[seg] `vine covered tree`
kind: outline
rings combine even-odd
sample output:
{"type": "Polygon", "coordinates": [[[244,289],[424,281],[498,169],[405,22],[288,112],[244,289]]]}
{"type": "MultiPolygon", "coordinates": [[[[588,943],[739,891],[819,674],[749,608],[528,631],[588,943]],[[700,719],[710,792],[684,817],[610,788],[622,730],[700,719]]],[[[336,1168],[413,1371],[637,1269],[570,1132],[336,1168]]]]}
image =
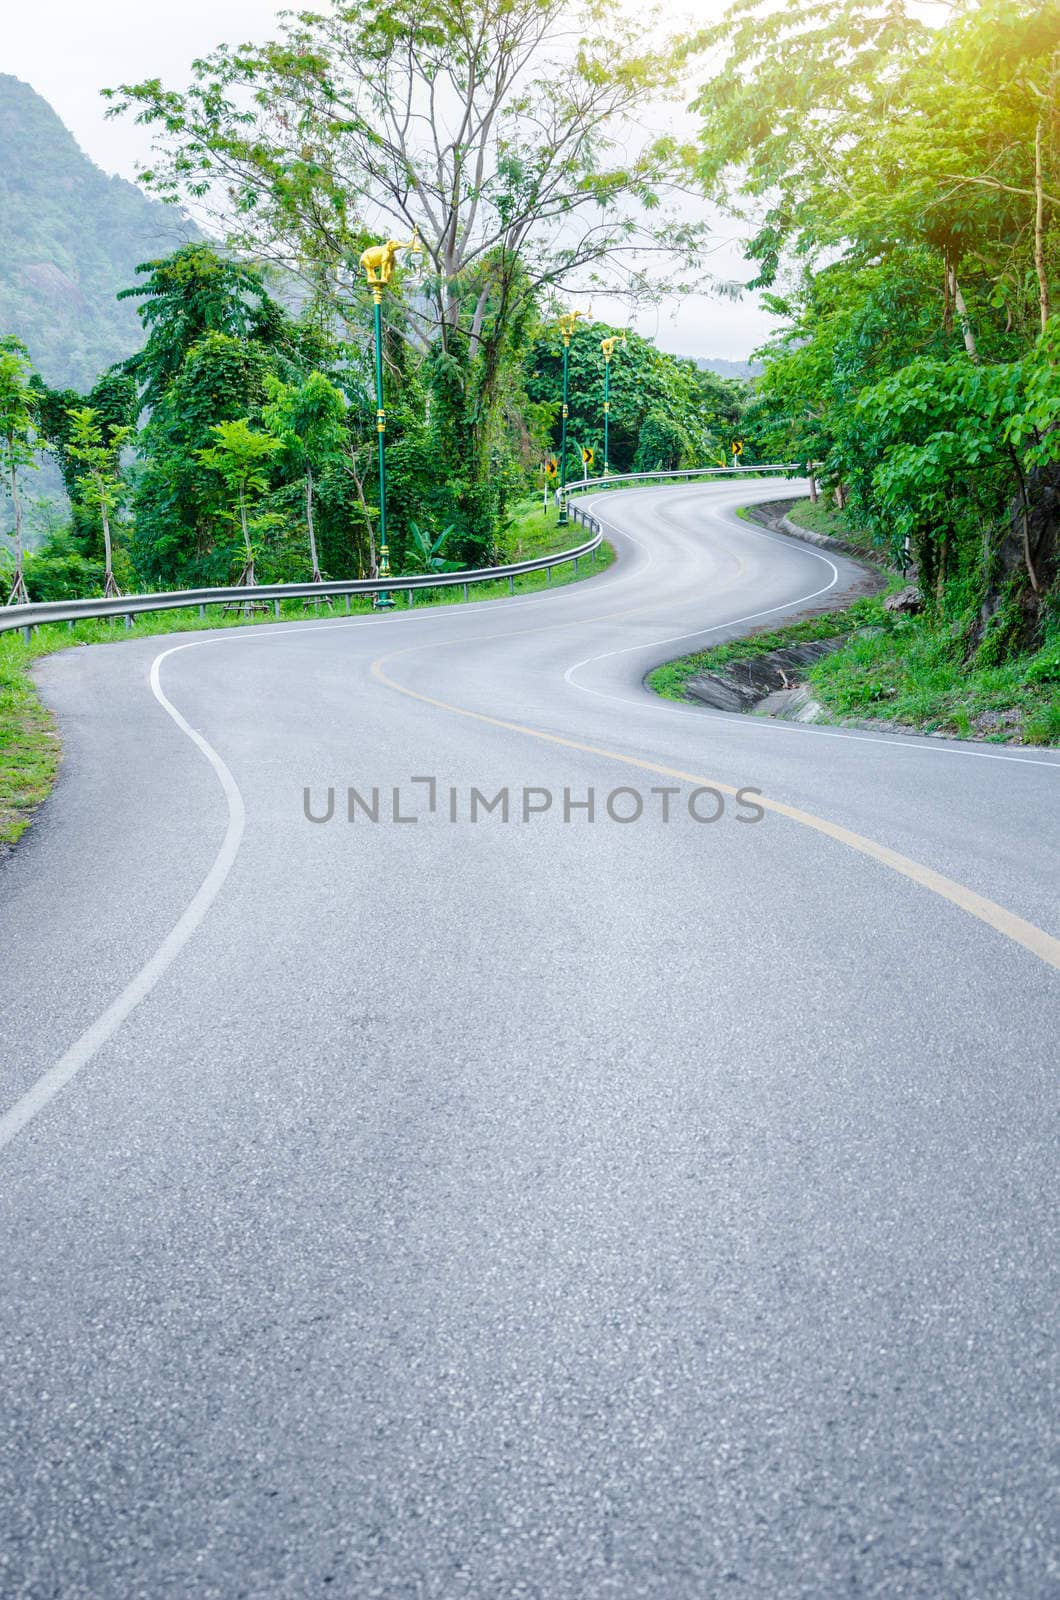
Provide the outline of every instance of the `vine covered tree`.
{"type": "Polygon", "coordinates": [[[255,549],[251,532],[251,505],[268,490],[270,467],[275,457],[283,448],[283,442],[272,435],[253,430],[245,418],[218,423],[211,428],[216,443],[197,452],[202,464],[219,475],[224,485],[230,513],[240,529],[245,553],[244,565],[236,581],[238,585],[255,586],[255,549]]]}
{"type": "Polygon", "coordinates": [[[218,50],[197,64],[192,86],[179,93],[154,80],[112,91],[115,110],[130,109],[159,133],[158,160],[144,178],[160,195],[194,201],[220,216],[234,246],[298,270],[362,343],[367,335],[360,253],[375,234],[417,235],[424,246],[427,276],[403,310],[389,302],[389,334],[432,354],[424,375],[453,424],[439,467],[463,486],[451,506],[464,548],[491,549],[500,507],[502,416],[536,307],[561,286],[586,287],[601,277],[631,295],[659,293],[659,283],[704,278],[698,257],[705,230],[672,205],[686,177],[682,150],[669,130],[636,134],[667,97],[681,94],[679,53],[650,18],[641,22],[601,0],[414,0],[371,0],[364,6],[333,3],[320,13],[288,14],[274,43],[218,50]]]}
{"type": "Polygon", "coordinates": [[[302,384],[286,384],[273,376],[265,379],[269,400],[262,412],[264,424],[281,443],[288,463],[304,482],[306,522],[311,564],[311,582],[322,582],[314,524],[314,488],[317,476],[340,463],[347,438],[345,419],[347,407],[341,392],[323,373],[312,372],[302,384]]]}
{"type": "Polygon", "coordinates": [[[190,349],[208,334],[217,333],[236,339],[257,339],[270,328],[269,298],[258,271],[249,264],[225,257],[206,244],[188,244],[166,257],[141,264],[135,271],[144,280],[119,292],[118,300],[136,299],[138,313],[147,335],[144,346],[125,362],[122,369],[137,382],[144,408],[157,406],[190,349]]]}
{"type": "Polygon", "coordinates": [[[90,514],[99,518],[104,548],[104,597],[112,597],[120,593],[114,574],[111,517],[123,501],[125,487],[121,474],[120,455],[133,430],[127,426],[107,429],[99,413],[90,406],[71,409],[68,441],[65,447],[67,455],[82,470],[78,488],[81,503],[90,514]]]}
{"type": "Polygon", "coordinates": [[[16,604],[28,602],[23,570],[22,507],[19,486],[19,470],[33,463],[37,450],[35,427],[35,394],[30,382],[30,370],[25,349],[18,341],[7,339],[0,343],[0,457],[14,512],[14,551],[15,563],[7,603],[16,604]]]}

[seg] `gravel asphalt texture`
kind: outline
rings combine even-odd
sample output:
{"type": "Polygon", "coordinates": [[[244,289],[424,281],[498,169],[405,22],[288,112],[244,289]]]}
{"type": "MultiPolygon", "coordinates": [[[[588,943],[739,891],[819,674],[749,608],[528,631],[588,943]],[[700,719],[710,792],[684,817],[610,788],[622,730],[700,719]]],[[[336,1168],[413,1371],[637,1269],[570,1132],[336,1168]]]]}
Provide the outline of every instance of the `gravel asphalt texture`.
{"type": "Polygon", "coordinates": [[[1056,1532],[1057,1097],[1060,973],[987,919],[781,808],[756,816],[743,788],[880,845],[1060,937],[1060,760],[1055,754],[771,723],[661,701],[642,686],[648,668],[709,643],[837,604],[865,581],[858,566],[739,520],[736,506],[777,497],[773,481],[597,495],[618,560],[591,581],[512,600],[75,648],[38,666],[67,752],[56,792],[0,873],[0,1114],[35,1109],[0,1151],[0,1594],[7,1600],[349,1596],[353,1600],[704,1600],[732,1597],[1036,1597],[1060,1595],[1056,1532]],[[168,963],[149,965],[206,880],[209,904],[168,963]],[[77,1046],[84,1058],[54,1098],[33,1087],[77,1046]],[[111,1004],[139,983],[124,1021],[82,1042],[111,1004]],[[509,819],[469,805],[508,789],[509,819]],[[381,812],[346,820],[349,786],[381,812]],[[186,727],[221,759],[234,796],[186,727]]]}

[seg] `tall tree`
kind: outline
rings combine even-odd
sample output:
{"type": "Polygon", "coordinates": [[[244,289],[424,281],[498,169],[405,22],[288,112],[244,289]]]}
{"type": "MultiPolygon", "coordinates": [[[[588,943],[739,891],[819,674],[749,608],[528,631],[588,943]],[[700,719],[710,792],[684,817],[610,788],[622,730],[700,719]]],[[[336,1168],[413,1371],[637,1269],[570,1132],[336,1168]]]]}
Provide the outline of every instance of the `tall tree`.
{"type": "Polygon", "coordinates": [[[148,336],[143,347],[124,363],[124,370],[139,383],[142,405],[151,408],[158,404],[190,349],[208,334],[222,334],[235,339],[249,339],[270,325],[270,302],[259,271],[244,262],[227,258],[206,244],[189,244],[166,257],[141,264],[135,269],[144,281],[121,291],[117,299],[138,299],[138,313],[148,336]]]}
{"type": "Polygon", "coordinates": [[[192,346],[139,436],[143,464],[136,490],[134,556],[137,568],[148,581],[175,584],[228,582],[232,555],[226,540],[218,540],[216,509],[218,482],[216,474],[204,465],[200,452],[216,444],[215,424],[259,415],[265,399],[265,379],[274,369],[270,350],[259,343],[212,332],[192,346]]]}
{"type": "Polygon", "coordinates": [[[113,571],[111,516],[121,504],[125,491],[120,464],[121,451],[133,431],[127,426],[106,429],[99,413],[91,407],[74,408],[70,414],[71,427],[66,450],[71,460],[83,469],[79,487],[81,501],[89,512],[99,517],[104,544],[104,596],[109,597],[120,593],[113,571]]]}
{"type": "Polygon", "coordinates": [[[159,159],[145,178],[160,194],[189,197],[221,214],[234,244],[297,268],[344,317],[362,344],[367,336],[361,250],[381,230],[405,239],[416,229],[426,251],[427,277],[400,313],[388,296],[389,330],[444,357],[429,369],[441,406],[462,400],[452,437],[456,453],[442,468],[467,483],[453,519],[487,549],[497,511],[494,447],[509,369],[528,333],[528,313],[560,284],[586,285],[600,275],[631,293],[655,294],[682,275],[703,278],[699,249],[705,229],[663,201],[676,196],[685,176],[681,150],[669,129],[643,136],[637,149],[622,148],[680,86],[676,51],[652,18],[635,22],[619,7],[591,0],[370,0],[287,17],[277,42],[217,51],[197,65],[194,83],[180,94],[154,80],[113,91],[116,109],[132,109],[159,133],[159,159]]]}
{"type": "Polygon", "coordinates": [[[765,286],[774,283],[786,251],[802,262],[858,247],[867,258],[900,244],[925,246],[939,256],[938,289],[943,317],[953,319],[969,356],[979,356],[972,312],[961,282],[962,265],[988,278],[991,290],[1019,316],[1024,273],[1035,286],[1029,303],[1036,333],[1048,308],[1047,221],[1060,205],[1056,136],[1060,0],[958,0],[933,27],[907,0],[802,0],[778,10],[767,0],[740,0],[696,42],[721,54],[720,68],[704,87],[697,103],[703,118],[698,172],[710,192],[759,224],[749,249],[765,286]]]}
{"type": "Polygon", "coordinates": [[[270,467],[276,455],[284,448],[282,441],[270,434],[254,431],[245,418],[215,424],[211,430],[216,443],[198,452],[202,464],[217,473],[225,484],[231,512],[239,524],[246,558],[236,584],[251,586],[255,584],[255,550],[251,534],[251,504],[268,489],[270,467]]]}
{"type": "Polygon", "coordinates": [[[791,318],[791,328],[772,343],[760,387],[762,424],[775,417],[803,458],[824,459],[825,479],[852,490],[849,511],[883,542],[909,540],[930,605],[972,652],[1031,642],[1048,618],[1060,547],[1060,430],[1019,420],[1051,414],[1027,403],[1031,370],[1059,396],[1050,317],[1060,265],[1060,159],[1057,142],[1060,0],[959,0],[934,14],[896,0],[801,0],[778,11],[764,0],[741,0],[698,41],[721,52],[720,70],[701,92],[703,128],[699,171],[710,193],[760,221],[750,249],[773,309],[791,318]]]}
{"type": "Polygon", "coordinates": [[[18,341],[7,339],[0,343],[0,455],[14,511],[14,545],[15,567],[6,604],[26,603],[29,598],[23,577],[22,510],[19,482],[20,469],[33,463],[37,449],[35,431],[35,395],[30,383],[30,370],[25,349],[18,341]]]}
{"type": "Polygon", "coordinates": [[[322,582],[314,524],[314,487],[317,475],[335,466],[341,459],[348,435],[345,423],[346,405],[340,390],[322,373],[314,372],[302,384],[286,384],[274,377],[266,378],[266,389],[269,399],[262,412],[264,424],[282,443],[287,461],[304,480],[306,518],[311,567],[311,582],[322,582]]]}

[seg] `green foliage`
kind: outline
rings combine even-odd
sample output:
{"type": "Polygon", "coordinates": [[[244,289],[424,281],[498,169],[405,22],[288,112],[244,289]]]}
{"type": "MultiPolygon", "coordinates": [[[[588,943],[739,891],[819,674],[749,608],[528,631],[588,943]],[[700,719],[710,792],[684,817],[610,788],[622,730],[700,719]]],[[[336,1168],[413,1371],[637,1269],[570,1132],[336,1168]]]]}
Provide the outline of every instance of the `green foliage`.
{"type": "MultiPolygon", "coordinates": [[[[219,475],[225,487],[228,513],[242,533],[247,562],[254,565],[255,545],[251,530],[252,512],[269,485],[269,470],[277,454],[283,450],[283,442],[270,434],[255,432],[244,418],[214,424],[210,430],[216,442],[198,451],[197,456],[202,465],[219,475]]],[[[264,522],[254,519],[256,531],[268,525],[264,522]]]]}
{"type": "Polygon", "coordinates": [[[41,702],[27,670],[31,650],[16,633],[0,635],[0,854],[18,839],[28,825],[37,806],[44,800],[55,778],[59,766],[60,746],[53,719],[41,702]]]}
{"type": "Polygon", "coordinates": [[[105,584],[113,582],[113,557],[111,519],[123,502],[125,489],[120,467],[121,451],[132,431],[130,426],[109,427],[100,414],[90,406],[72,408],[69,414],[70,430],[66,448],[67,455],[82,472],[78,483],[79,503],[93,520],[98,518],[103,545],[105,584]]]}
{"type": "Polygon", "coordinates": [[[19,599],[22,581],[22,506],[19,485],[20,470],[32,464],[37,452],[35,395],[30,383],[30,372],[24,347],[15,339],[5,339],[0,344],[0,471],[10,493],[14,516],[14,571],[11,592],[12,598],[19,599]]]}
{"type": "Polygon", "coordinates": [[[26,584],[31,600],[44,601],[82,598],[103,593],[104,567],[102,562],[86,556],[79,541],[75,540],[68,531],[62,530],[50,535],[40,548],[27,556],[25,567],[26,584]]]}
{"type": "Polygon", "coordinates": [[[445,559],[441,553],[448,540],[455,530],[451,524],[432,539],[431,533],[414,521],[409,522],[410,537],[404,553],[404,571],[409,574],[425,574],[459,570],[460,563],[445,559]]]}
{"type": "Polygon", "coordinates": [[[223,509],[220,481],[204,462],[201,452],[216,446],[215,425],[256,415],[265,399],[265,380],[270,370],[269,353],[256,343],[213,332],[192,347],[140,436],[145,462],[135,498],[136,527],[133,551],[136,567],[148,581],[168,586],[227,582],[233,553],[230,540],[218,538],[218,512],[223,509]]]}
{"type": "Polygon", "coordinates": [[[266,391],[270,399],[262,413],[264,423],[281,442],[285,462],[303,481],[312,579],[320,576],[314,516],[314,484],[317,476],[335,472],[341,462],[347,438],[346,402],[340,390],[321,372],[312,372],[302,383],[286,384],[273,375],[266,376],[266,391]]]}
{"type": "Polygon", "coordinates": [[[907,726],[944,731],[951,735],[1060,745],[1060,634],[1036,653],[969,666],[962,661],[959,643],[933,626],[929,618],[895,620],[877,596],[859,600],[848,609],[726,643],[664,665],[649,675],[649,686],[666,698],[685,699],[690,678],[725,670],[757,656],[812,641],[843,640],[842,646],[814,663],[807,672],[815,696],[839,719],[892,719],[907,726]]]}
{"type": "Polygon", "coordinates": [[[99,412],[89,405],[70,410],[70,428],[66,450],[71,460],[83,469],[80,482],[82,500],[96,509],[115,509],[120,500],[122,489],[119,471],[120,453],[132,431],[131,427],[108,427],[99,412]]]}
{"type": "Polygon", "coordinates": [[[86,474],[86,462],[70,450],[73,414],[79,409],[88,408],[98,420],[102,443],[113,449],[117,438],[117,452],[131,439],[139,408],[134,380],[116,368],[111,368],[100,376],[86,395],[82,396],[72,389],[58,390],[48,388],[36,374],[31,381],[41,443],[59,467],[63,485],[71,502],[74,536],[88,549],[95,535],[93,518],[84,501],[81,487],[86,474]]]}
{"type": "Polygon", "coordinates": [[[346,404],[339,388],[320,372],[311,372],[302,384],[286,384],[271,374],[266,376],[265,387],[269,399],[262,412],[264,423],[283,445],[287,461],[297,475],[304,476],[308,470],[321,474],[336,464],[341,455],[346,434],[345,425],[346,404]]]}
{"type": "Polygon", "coordinates": [[[972,256],[991,279],[991,296],[1016,313],[1023,273],[1031,265],[1034,131],[1039,116],[1055,114],[1056,40],[1060,33],[1058,0],[963,0],[934,25],[903,0],[881,7],[872,0],[804,0],[778,10],[766,0],[739,0],[720,22],[700,34],[698,46],[721,53],[720,68],[699,96],[703,122],[699,171],[709,190],[738,204],[740,195],[765,208],[750,253],[760,263],[762,283],[774,283],[787,250],[807,260],[856,241],[875,256],[900,241],[927,246],[955,271],[972,256]]]}
{"type": "Polygon", "coordinates": [[[1007,654],[996,661],[965,664],[958,649],[926,619],[919,618],[856,640],[852,645],[815,663],[809,675],[816,695],[840,716],[873,719],[883,717],[916,727],[1004,740],[1019,738],[1035,744],[1060,741],[1060,691],[1048,675],[1049,650],[1020,655],[1007,654]],[[1045,672],[1038,677],[1038,668],[1044,657],[1045,672]]]}
{"type": "Polygon", "coordinates": [[[137,313],[147,333],[146,343],[125,362],[123,370],[138,384],[142,406],[152,408],[159,403],[190,350],[208,334],[221,334],[236,340],[260,339],[265,344],[274,342],[274,325],[266,310],[271,304],[257,269],[222,256],[206,244],[191,244],[164,258],[139,264],[135,270],[145,281],[120,291],[117,300],[138,300],[137,313]]]}
{"type": "MultiPolygon", "coordinates": [[[[661,459],[679,458],[681,465],[708,465],[727,460],[732,438],[743,431],[742,422],[750,386],[738,380],[724,379],[686,359],[666,354],[638,334],[626,332],[626,348],[615,348],[610,375],[609,466],[615,473],[632,471],[637,457],[653,469],[661,459]],[[644,436],[645,424],[650,414],[656,419],[644,436]]],[[[622,334],[623,330],[597,322],[577,324],[570,344],[569,410],[568,435],[573,453],[567,476],[581,476],[581,461],[576,449],[593,448],[597,470],[603,467],[604,362],[600,347],[602,339],[622,334]]],[[[527,352],[524,363],[527,399],[552,415],[548,443],[552,450],[559,450],[562,385],[562,341],[555,326],[540,330],[527,352]]]]}
{"type": "Polygon", "coordinates": [[[1060,457],[1060,324],[1048,317],[1060,282],[1060,151],[1057,146],[1060,0],[964,0],[930,23],[898,1],[881,9],[868,0],[806,0],[780,11],[757,0],[742,0],[697,42],[721,51],[721,70],[700,95],[704,123],[700,173],[715,197],[764,209],[764,222],[749,249],[763,283],[781,286],[768,300],[791,324],[764,352],[767,367],[749,414],[768,453],[814,462],[827,487],[841,488],[850,519],[899,564],[912,560],[930,609],[925,626],[942,626],[969,658],[995,661],[1040,639],[1057,570],[1059,526],[1053,476],[1060,457]]]}
{"type": "Polygon", "coordinates": [[[852,635],[863,629],[880,629],[888,627],[891,620],[879,598],[867,596],[843,611],[825,613],[779,630],[757,632],[745,638],[738,638],[665,664],[649,674],[647,681],[650,687],[666,698],[687,699],[685,687],[689,679],[718,671],[734,664],[790,646],[832,639],[852,635]]]}
{"type": "Polygon", "coordinates": [[[31,373],[25,348],[15,338],[0,340],[0,445],[3,451],[3,463],[6,471],[30,464],[36,453],[36,398],[31,383],[31,373]]]}
{"type": "Polygon", "coordinates": [[[641,426],[633,466],[634,471],[668,471],[698,465],[694,446],[687,432],[664,411],[657,409],[648,412],[641,426]]]}

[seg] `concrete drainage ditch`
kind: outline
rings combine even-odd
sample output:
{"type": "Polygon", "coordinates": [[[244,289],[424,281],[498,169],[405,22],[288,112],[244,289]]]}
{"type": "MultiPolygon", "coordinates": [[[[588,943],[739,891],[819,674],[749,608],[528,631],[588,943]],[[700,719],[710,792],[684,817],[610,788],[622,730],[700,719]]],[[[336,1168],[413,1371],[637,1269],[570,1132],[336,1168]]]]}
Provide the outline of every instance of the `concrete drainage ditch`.
{"type": "Polygon", "coordinates": [[[813,697],[803,679],[809,666],[849,641],[843,637],[780,648],[771,652],[736,661],[714,673],[707,673],[686,680],[683,687],[687,694],[715,709],[731,712],[748,712],[801,722],[831,721],[828,711],[813,697]]]}

